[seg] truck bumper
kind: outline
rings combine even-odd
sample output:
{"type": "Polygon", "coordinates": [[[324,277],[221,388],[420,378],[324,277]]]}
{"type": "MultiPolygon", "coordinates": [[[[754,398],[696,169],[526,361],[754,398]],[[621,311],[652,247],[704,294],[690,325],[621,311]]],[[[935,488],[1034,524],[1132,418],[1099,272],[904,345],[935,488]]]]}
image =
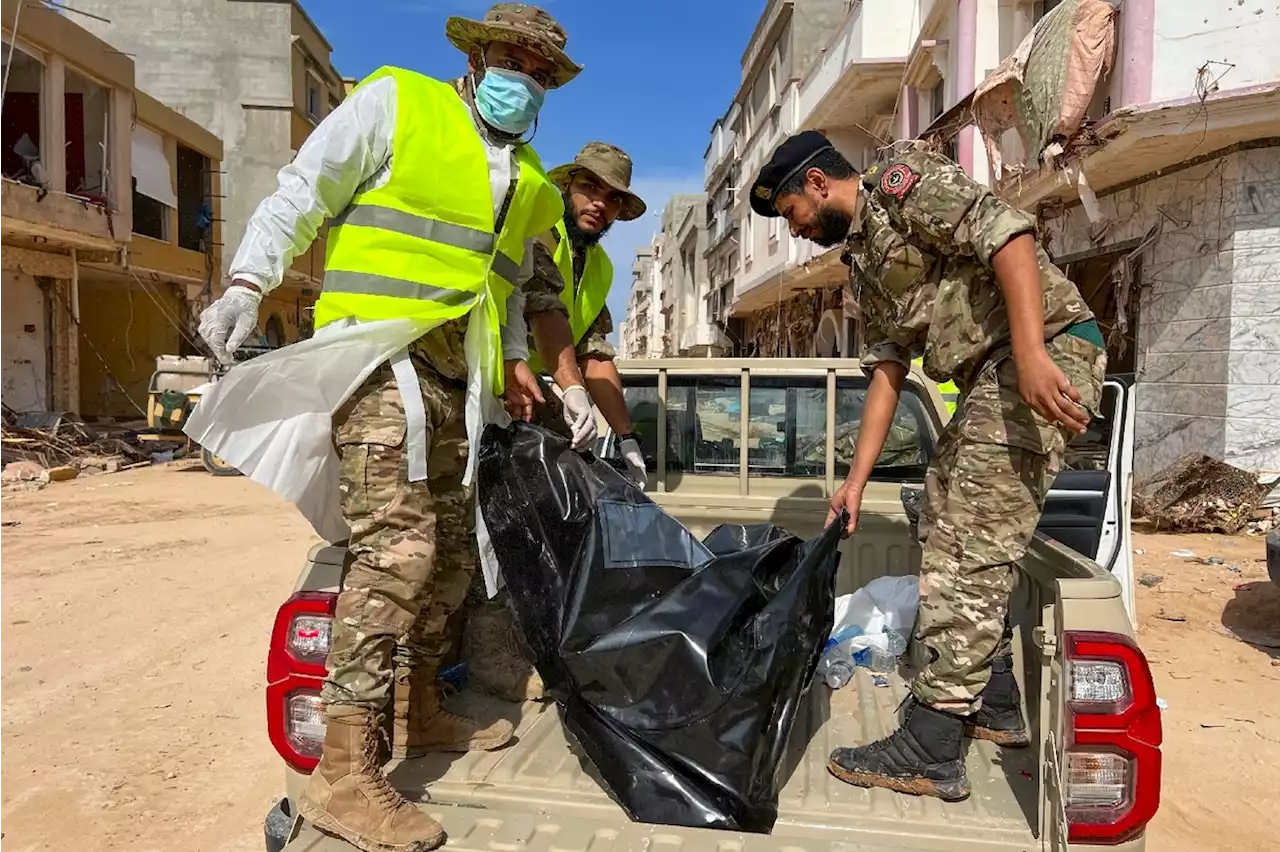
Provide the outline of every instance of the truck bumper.
{"type": "Polygon", "coordinates": [[[267,852],[282,852],[291,837],[295,820],[294,809],[289,799],[283,798],[275,803],[266,816],[264,822],[265,846],[267,852]]]}

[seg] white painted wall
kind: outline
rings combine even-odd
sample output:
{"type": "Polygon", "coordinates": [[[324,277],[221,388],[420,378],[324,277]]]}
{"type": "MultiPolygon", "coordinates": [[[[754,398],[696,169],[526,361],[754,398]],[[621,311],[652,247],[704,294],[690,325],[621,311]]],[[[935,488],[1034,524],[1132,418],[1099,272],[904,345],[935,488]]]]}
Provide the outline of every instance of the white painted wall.
{"type": "Polygon", "coordinates": [[[48,363],[49,334],[45,296],[34,277],[20,272],[3,271],[3,309],[0,313],[0,343],[2,366],[0,370],[0,394],[5,405],[19,412],[49,410],[48,363]]]}
{"type": "MultiPolygon", "coordinates": [[[[977,22],[974,58],[975,66],[972,79],[975,86],[1000,64],[1004,57],[1002,53],[1002,42],[1008,41],[1008,34],[1002,30],[1001,0],[977,0],[977,22]]],[[[973,138],[973,164],[970,173],[975,180],[989,186],[992,181],[990,162],[980,136],[972,126],[962,131],[973,138]]],[[[956,101],[968,95],[970,90],[956,91],[956,101]]]]}
{"type": "Polygon", "coordinates": [[[1275,49],[1280,40],[1280,5],[1262,0],[1219,2],[1208,5],[1187,0],[1158,0],[1155,4],[1155,35],[1151,97],[1154,102],[1198,96],[1196,85],[1198,70],[1208,62],[1233,63],[1234,67],[1212,64],[1205,70],[1210,80],[1222,76],[1218,83],[1222,90],[1280,81],[1280,62],[1275,49]]]}
{"type": "Polygon", "coordinates": [[[861,4],[862,34],[862,56],[869,59],[898,58],[907,56],[913,44],[922,20],[920,13],[913,5],[902,0],[864,0],[861,4]]]}
{"type": "Polygon", "coordinates": [[[823,55],[801,83],[798,101],[798,112],[802,119],[812,113],[821,100],[837,83],[852,63],[863,61],[872,61],[904,58],[911,52],[920,23],[919,15],[900,0],[863,0],[853,15],[847,18],[841,30],[827,47],[823,55]]]}

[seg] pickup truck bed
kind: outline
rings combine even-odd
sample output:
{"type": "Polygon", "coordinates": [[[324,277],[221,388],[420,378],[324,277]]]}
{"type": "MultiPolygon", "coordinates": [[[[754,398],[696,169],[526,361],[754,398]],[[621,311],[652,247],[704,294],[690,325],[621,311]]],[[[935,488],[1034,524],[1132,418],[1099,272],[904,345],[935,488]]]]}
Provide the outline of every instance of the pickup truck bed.
{"type": "MultiPolygon", "coordinates": [[[[512,824],[537,825],[537,831],[556,835],[549,848],[562,852],[597,852],[602,837],[599,831],[582,832],[584,819],[614,837],[627,827],[674,852],[713,837],[717,848],[758,849],[815,848],[813,841],[827,841],[831,850],[902,849],[903,822],[911,824],[910,838],[922,848],[1026,849],[1037,844],[1030,829],[1036,809],[1035,749],[1001,750],[987,742],[972,742],[967,762],[974,793],[967,801],[955,804],[852,787],[828,775],[825,758],[836,745],[869,742],[895,728],[895,711],[906,694],[903,679],[893,676],[888,687],[875,687],[868,670],[858,669],[855,682],[835,692],[817,683],[810,692],[805,711],[798,717],[789,752],[789,779],[781,795],[779,820],[771,836],[707,832],[630,823],[620,807],[607,796],[566,734],[553,704],[513,705],[466,691],[456,698],[461,708],[488,718],[501,714],[518,724],[516,743],[500,752],[444,755],[398,762],[390,767],[390,779],[406,796],[450,807],[429,809],[450,829],[449,849],[538,848],[538,844],[479,842],[464,836],[475,831],[499,830],[498,822],[527,814],[512,824]],[[457,820],[472,825],[460,835],[457,820]],[[849,844],[854,836],[871,845],[849,844]]],[[[328,845],[317,835],[318,846],[297,841],[289,849],[349,850],[345,844],[328,845]]]]}

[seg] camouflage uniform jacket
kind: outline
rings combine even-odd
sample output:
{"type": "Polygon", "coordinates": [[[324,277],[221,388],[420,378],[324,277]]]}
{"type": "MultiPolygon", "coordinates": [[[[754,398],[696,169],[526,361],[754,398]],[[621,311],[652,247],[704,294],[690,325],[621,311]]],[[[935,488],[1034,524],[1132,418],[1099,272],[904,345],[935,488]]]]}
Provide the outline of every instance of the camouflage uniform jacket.
{"type": "MultiPolygon", "coordinates": [[[[423,359],[442,375],[456,382],[465,382],[467,377],[464,344],[467,320],[465,316],[444,324],[428,332],[412,346],[412,354],[423,359]]],[[[520,285],[525,295],[526,314],[553,309],[568,313],[559,299],[563,284],[558,268],[543,246],[543,240],[533,240],[533,275],[520,285]]],[[[501,231],[518,182],[514,173],[495,226],[495,231],[501,231]]],[[[463,100],[474,113],[474,102],[471,88],[465,77],[452,80],[453,86],[463,100]]],[[[501,141],[515,141],[504,136],[499,136],[501,141]]]]}
{"type": "MultiPolygon", "coordinates": [[[[861,203],[841,258],[850,266],[852,294],[861,311],[864,370],[889,359],[909,367],[912,357],[923,352],[925,373],[936,382],[954,381],[966,394],[984,363],[1004,358],[1012,349],[1007,308],[992,269],[992,257],[1015,237],[1034,232],[1034,219],[1004,203],[987,188],[973,181],[951,159],[915,148],[871,167],[862,179],[861,203]]],[[[1079,292],[1037,244],[1044,304],[1045,337],[1047,341],[1072,324],[1094,318],[1079,292]]]]}

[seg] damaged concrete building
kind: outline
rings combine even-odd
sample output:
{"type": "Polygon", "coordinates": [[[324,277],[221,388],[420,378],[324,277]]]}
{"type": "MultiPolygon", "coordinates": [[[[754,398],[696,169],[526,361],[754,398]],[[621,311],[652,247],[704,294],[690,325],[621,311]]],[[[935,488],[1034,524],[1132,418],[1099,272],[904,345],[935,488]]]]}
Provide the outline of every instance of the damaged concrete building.
{"type": "Polygon", "coordinates": [[[195,352],[187,329],[193,306],[216,278],[221,263],[219,177],[222,148],[219,138],[137,88],[134,61],[58,12],[24,0],[3,0],[3,64],[8,70],[3,109],[3,398],[6,415],[50,411],[133,419],[144,418],[147,388],[157,355],[195,352]]]}
{"type": "MultiPolygon", "coordinates": [[[[85,26],[119,50],[134,57],[139,86],[222,139],[224,147],[222,193],[225,247],[213,295],[221,295],[227,269],[244,234],[246,223],[262,199],[275,190],[278,170],[288,163],[312,130],[344,98],[347,88],[331,61],[332,46],[296,0],[84,0],[75,7],[96,17],[85,19],[85,26]]],[[[313,324],[312,309],[321,285],[325,248],[324,229],[308,251],[293,259],[282,286],[271,293],[263,304],[260,332],[266,345],[279,346],[310,335],[313,324]]]]}
{"type": "Polygon", "coordinates": [[[1037,214],[1041,239],[1083,292],[1107,332],[1113,373],[1133,373],[1138,387],[1136,475],[1148,475],[1192,449],[1258,472],[1280,472],[1280,87],[1272,48],[1280,39],[1280,9],[1237,3],[1208,11],[1189,4],[1134,0],[983,0],[838,3],[839,14],[809,41],[820,49],[788,61],[786,32],[797,25],[802,4],[770,0],[752,37],[746,61],[742,88],[714,127],[705,162],[709,269],[719,298],[713,317],[739,355],[798,357],[857,353],[856,313],[841,294],[848,272],[833,251],[790,237],[783,223],[753,215],[743,191],[779,142],[798,129],[821,129],[854,165],[866,169],[895,140],[925,137],[1012,203],[1037,214]]]}
{"type": "Polygon", "coordinates": [[[1139,477],[1154,473],[1189,452],[1199,452],[1264,476],[1280,475],[1280,73],[1272,51],[1280,36],[1280,10],[1252,4],[1217,7],[1207,23],[1202,12],[1175,4],[1126,2],[1116,21],[1117,50],[1112,72],[1097,85],[1082,128],[1070,136],[1047,141],[1040,160],[998,176],[994,184],[1009,201],[1037,214],[1048,251],[1079,285],[1108,329],[1112,370],[1137,374],[1135,468],[1139,477]]]}

